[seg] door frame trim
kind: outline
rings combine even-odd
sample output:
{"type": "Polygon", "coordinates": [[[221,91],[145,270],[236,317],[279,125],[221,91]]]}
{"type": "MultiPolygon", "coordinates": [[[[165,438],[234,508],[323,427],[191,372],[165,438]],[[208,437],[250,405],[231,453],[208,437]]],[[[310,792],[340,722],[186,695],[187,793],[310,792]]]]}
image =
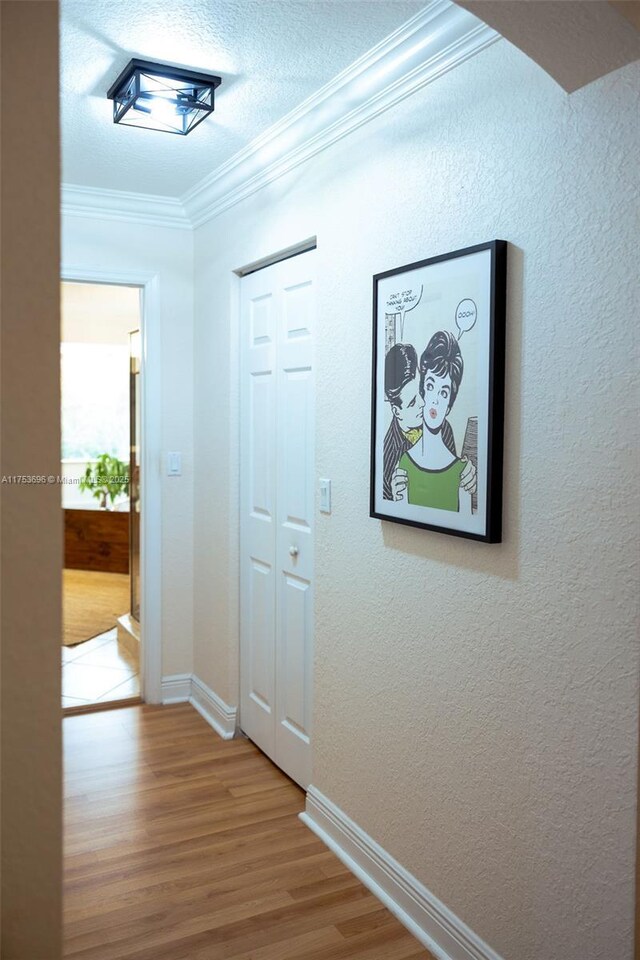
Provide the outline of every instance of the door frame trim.
{"type": "Polygon", "coordinates": [[[317,249],[317,238],[315,235],[307,239],[294,244],[275,253],[262,258],[240,268],[237,268],[232,272],[241,279],[251,274],[281,262],[311,251],[317,249]]]}
{"type": "Polygon", "coordinates": [[[141,518],[140,553],[141,655],[141,693],[146,703],[161,703],[162,647],[161,618],[162,549],[161,425],[161,355],[160,282],[157,274],[140,271],[106,271],[100,268],[80,267],[64,264],[61,270],[61,281],[134,286],[142,289],[141,320],[142,355],[141,359],[142,431],[141,518]]]}

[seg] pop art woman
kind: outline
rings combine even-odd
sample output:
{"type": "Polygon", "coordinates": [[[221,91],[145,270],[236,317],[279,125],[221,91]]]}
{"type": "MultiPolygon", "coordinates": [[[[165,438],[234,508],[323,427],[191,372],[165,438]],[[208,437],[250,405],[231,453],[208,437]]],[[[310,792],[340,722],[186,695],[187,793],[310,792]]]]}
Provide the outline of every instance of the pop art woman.
{"type": "Polygon", "coordinates": [[[476,489],[476,471],[472,463],[464,458],[458,458],[452,438],[453,434],[447,417],[455,402],[463,375],[464,365],[457,339],[450,332],[438,331],[430,340],[420,359],[419,378],[419,390],[423,403],[423,431],[416,443],[402,454],[392,479],[392,495],[395,500],[407,499],[410,504],[444,510],[455,511],[471,517],[471,495],[476,489]]]}

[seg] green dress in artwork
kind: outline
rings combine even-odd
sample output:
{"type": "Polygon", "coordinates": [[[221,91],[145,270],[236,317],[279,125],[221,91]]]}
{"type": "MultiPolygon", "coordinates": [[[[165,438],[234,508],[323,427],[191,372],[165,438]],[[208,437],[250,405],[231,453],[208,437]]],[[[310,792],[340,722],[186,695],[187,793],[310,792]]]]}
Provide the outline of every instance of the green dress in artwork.
{"type": "Polygon", "coordinates": [[[398,466],[407,472],[408,478],[407,496],[409,504],[451,511],[459,511],[459,493],[460,477],[465,465],[462,460],[456,459],[446,468],[439,470],[430,470],[422,468],[415,463],[407,452],[400,459],[398,466]]]}

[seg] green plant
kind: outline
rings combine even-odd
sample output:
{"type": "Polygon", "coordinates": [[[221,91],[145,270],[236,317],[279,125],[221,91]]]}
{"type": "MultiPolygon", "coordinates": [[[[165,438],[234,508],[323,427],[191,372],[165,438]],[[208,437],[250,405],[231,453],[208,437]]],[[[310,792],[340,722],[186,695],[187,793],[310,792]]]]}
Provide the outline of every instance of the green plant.
{"type": "Polygon", "coordinates": [[[93,465],[89,465],[79,483],[80,491],[90,490],[94,498],[100,500],[100,508],[108,509],[108,498],[112,505],[117,496],[124,493],[128,493],[129,487],[129,466],[115,457],[105,453],[98,457],[97,462],[93,465]]]}

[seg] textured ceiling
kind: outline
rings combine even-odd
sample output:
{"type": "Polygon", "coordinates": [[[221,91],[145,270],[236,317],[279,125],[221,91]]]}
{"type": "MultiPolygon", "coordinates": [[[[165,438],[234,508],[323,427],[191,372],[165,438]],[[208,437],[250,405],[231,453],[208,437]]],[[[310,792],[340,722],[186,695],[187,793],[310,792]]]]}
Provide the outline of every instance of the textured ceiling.
{"type": "Polygon", "coordinates": [[[61,0],[61,72],[63,183],[179,197],[425,6],[425,0],[61,0]],[[223,83],[216,93],[216,112],[186,138],[112,124],[112,103],[104,96],[112,81],[132,57],[170,62],[221,75],[223,83]]]}

